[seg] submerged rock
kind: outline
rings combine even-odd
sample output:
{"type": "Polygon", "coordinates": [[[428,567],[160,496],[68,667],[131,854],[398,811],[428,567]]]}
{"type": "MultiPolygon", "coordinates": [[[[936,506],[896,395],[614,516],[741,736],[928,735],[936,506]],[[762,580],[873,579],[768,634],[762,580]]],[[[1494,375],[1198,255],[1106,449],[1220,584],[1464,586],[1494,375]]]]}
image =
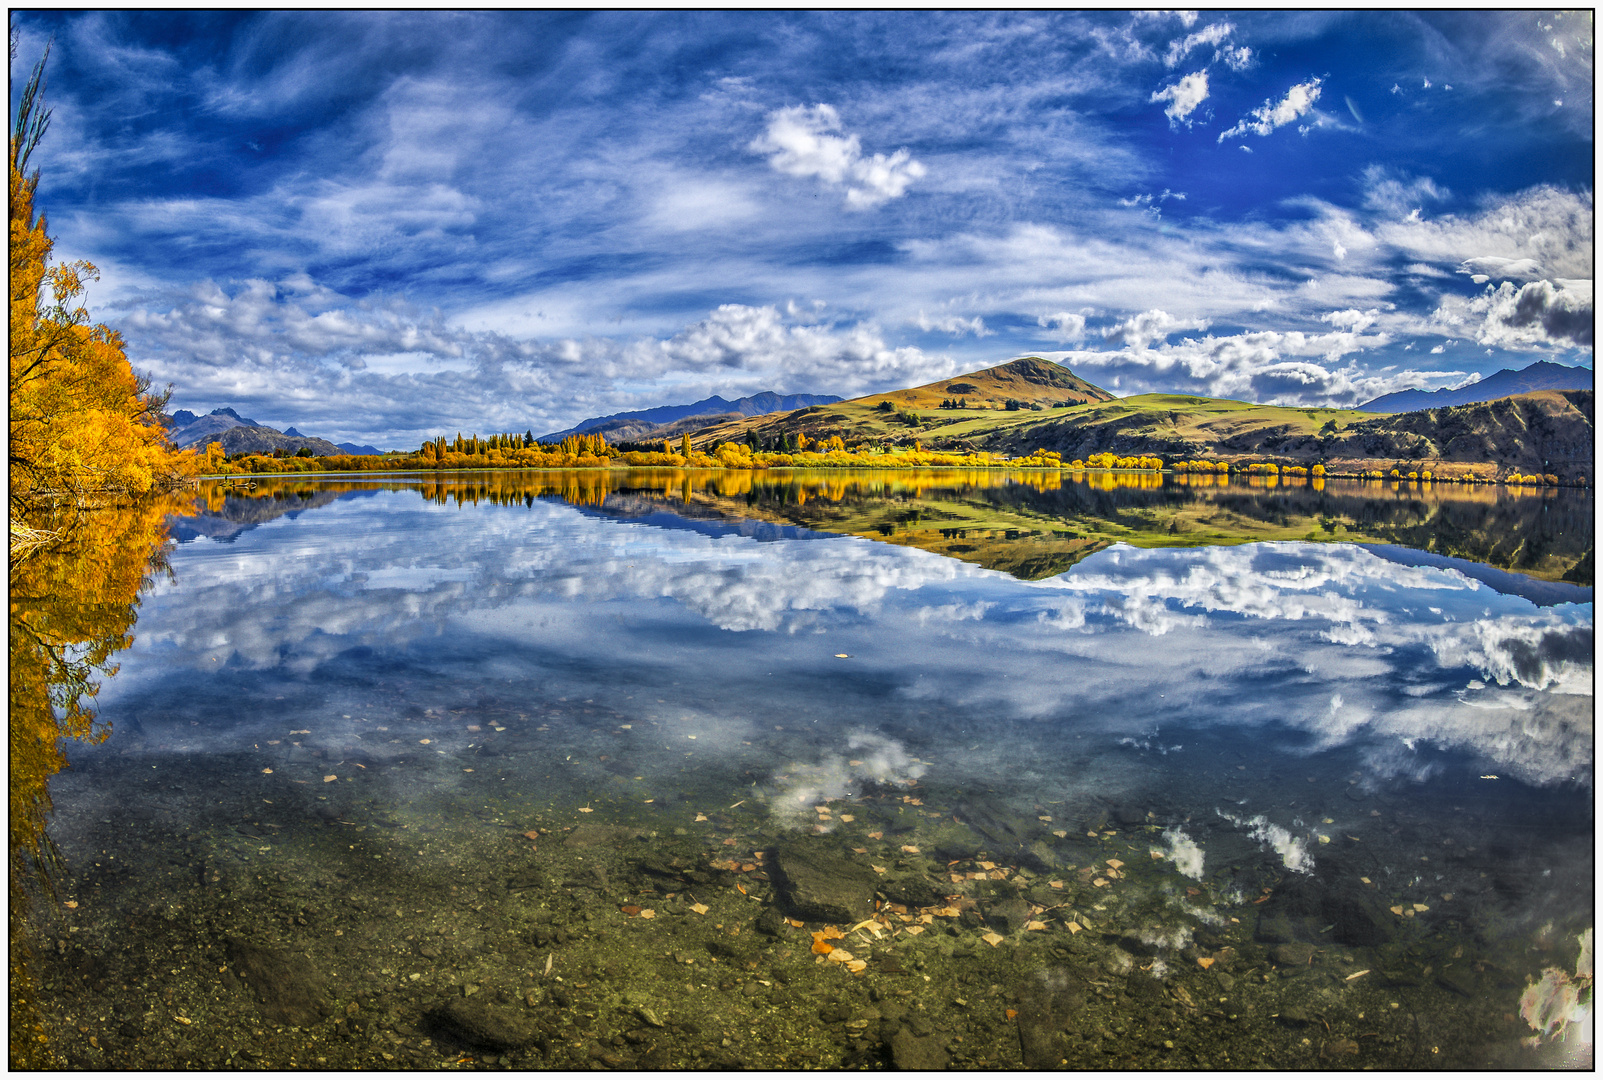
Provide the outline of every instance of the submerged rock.
{"type": "Polygon", "coordinates": [[[228,942],[229,955],[239,976],[245,980],[261,1001],[263,1015],[270,1021],[300,1027],[311,1026],[332,1011],[326,1000],[326,988],[321,978],[305,957],[288,950],[257,945],[240,938],[230,938],[228,942]]]}
{"type": "Polygon", "coordinates": [[[1271,955],[1276,964],[1299,967],[1308,965],[1314,956],[1315,950],[1313,946],[1307,944],[1294,942],[1277,945],[1271,950],[1271,955]]]}
{"type": "Polygon", "coordinates": [[[498,1051],[518,1049],[534,1041],[536,1033],[534,1027],[513,1011],[482,1000],[459,998],[447,1001],[434,1009],[429,1017],[436,1029],[446,1036],[475,1048],[498,1051]]]}
{"type": "Polygon", "coordinates": [[[1283,912],[1275,910],[1261,912],[1258,918],[1255,936],[1256,940],[1265,944],[1285,943],[1294,940],[1295,932],[1290,918],[1283,912]]]}
{"type": "Polygon", "coordinates": [[[645,835],[642,830],[628,826],[617,826],[586,822],[578,825],[562,840],[563,845],[569,847],[613,847],[645,835]]]}
{"type": "Polygon", "coordinates": [[[1334,924],[1333,939],[1340,944],[1358,946],[1374,946],[1383,944],[1392,938],[1395,921],[1376,899],[1349,892],[1335,894],[1326,899],[1325,916],[1334,924]]]}
{"type": "Polygon", "coordinates": [[[1000,899],[989,906],[986,915],[988,921],[999,929],[1006,933],[1020,931],[1033,916],[1028,905],[1021,896],[1015,894],[1000,899]]]}
{"type": "Polygon", "coordinates": [[[891,1057],[896,1068],[906,1071],[933,1071],[944,1070],[951,1060],[944,1046],[945,1041],[938,1033],[920,1037],[904,1026],[890,1040],[891,1057]]]}
{"type": "MultiPolygon", "coordinates": [[[[1024,1067],[1031,1069],[1056,1069],[1068,1053],[1067,1031],[1084,1007],[1084,986],[1080,979],[1066,969],[1059,968],[1041,972],[1022,987],[1019,994],[1017,1024],[1024,1067]]],[[[1147,980],[1157,986],[1156,980],[1147,980]]]]}
{"type": "Polygon", "coordinates": [[[832,852],[821,844],[802,840],[776,846],[772,860],[772,873],[786,906],[800,918],[829,922],[856,921],[872,915],[876,874],[872,870],[832,852]]]}

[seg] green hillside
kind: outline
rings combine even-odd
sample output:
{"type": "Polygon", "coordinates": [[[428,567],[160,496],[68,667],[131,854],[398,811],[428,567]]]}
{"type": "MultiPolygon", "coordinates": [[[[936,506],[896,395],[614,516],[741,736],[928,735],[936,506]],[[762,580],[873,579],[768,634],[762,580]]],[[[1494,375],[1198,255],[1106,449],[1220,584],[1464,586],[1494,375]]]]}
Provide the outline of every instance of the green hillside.
{"type": "Polygon", "coordinates": [[[801,433],[814,442],[839,437],[847,445],[919,446],[936,451],[986,451],[1010,457],[1042,450],[1058,452],[1066,462],[1106,452],[1122,456],[1155,455],[1167,461],[1199,460],[1308,466],[1320,462],[1333,472],[1427,469],[1490,480],[1513,471],[1556,475],[1567,481],[1592,477],[1593,391],[1543,391],[1469,405],[1382,416],[1342,409],[1271,406],[1189,395],[1148,394],[1119,399],[1061,366],[1030,356],[973,373],[912,388],[789,412],[731,420],[700,429],[691,436],[696,448],[755,439],[761,446],[776,446],[785,435],[801,433]]]}

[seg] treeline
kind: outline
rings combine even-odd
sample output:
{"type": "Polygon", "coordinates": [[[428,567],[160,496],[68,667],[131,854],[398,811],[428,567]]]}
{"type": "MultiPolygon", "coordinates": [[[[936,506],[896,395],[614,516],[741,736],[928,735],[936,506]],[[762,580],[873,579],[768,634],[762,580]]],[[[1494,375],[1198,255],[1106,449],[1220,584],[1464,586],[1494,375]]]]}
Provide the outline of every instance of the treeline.
{"type": "MultiPolygon", "coordinates": [[[[765,438],[750,430],[743,441],[715,443],[704,449],[692,448],[688,434],[677,441],[609,445],[601,434],[573,435],[559,443],[541,444],[530,433],[439,437],[408,454],[315,456],[304,450],[295,455],[254,453],[227,457],[214,442],[203,459],[204,470],[212,475],[342,472],[563,469],[601,469],[620,466],[757,470],[780,468],[886,469],[920,467],[1049,469],[1076,472],[1124,472],[1232,477],[1323,480],[1328,477],[1434,483],[1501,483],[1530,486],[1561,486],[1558,476],[1511,473],[1500,480],[1478,477],[1468,472],[1446,473],[1429,470],[1373,469],[1331,474],[1323,463],[1310,466],[1194,460],[1167,463],[1153,455],[1122,456],[1107,452],[1065,462],[1059,452],[1040,449],[1014,459],[986,451],[960,452],[926,450],[918,441],[910,448],[865,444],[848,448],[839,435],[814,439],[797,430],[765,438]]],[[[1585,487],[1584,476],[1571,483],[1585,487]]]]}

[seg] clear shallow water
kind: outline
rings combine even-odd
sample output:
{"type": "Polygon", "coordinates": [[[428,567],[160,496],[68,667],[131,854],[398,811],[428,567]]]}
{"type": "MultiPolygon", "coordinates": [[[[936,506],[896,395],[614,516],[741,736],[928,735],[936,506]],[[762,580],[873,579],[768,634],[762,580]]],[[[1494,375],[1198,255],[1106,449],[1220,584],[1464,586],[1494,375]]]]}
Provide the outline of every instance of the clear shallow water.
{"type": "Polygon", "coordinates": [[[1449,565],[1408,565],[1394,551],[1303,541],[1145,550],[1116,543],[1034,582],[923,550],[622,495],[436,503],[390,487],[306,494],[297,513],[229,513],[180,523],[172,570],[145,598],[134,644],[99,698],[114,735],[55,780],[55,838],[75,873],[44,999],[99,1035],[71,1049],[75,1065],[439,1065],[470,1053],[482,1064],[803,1067],[950,1062],[965,1067],[1411,1067],[1557,1064],[1591,1054],[1582,1024],[1532,1047],[1520,995],[1551,966],[1573,973],[1593,907],[1591,591],[1511,595],[1449,565]],[[870,880],[885,921],[833,941],[867,966],[858,974],[814,951],[811,932],[861,919],[809,917],[783,864],[821,852],[848,860],[833,884],[870,880]]]}

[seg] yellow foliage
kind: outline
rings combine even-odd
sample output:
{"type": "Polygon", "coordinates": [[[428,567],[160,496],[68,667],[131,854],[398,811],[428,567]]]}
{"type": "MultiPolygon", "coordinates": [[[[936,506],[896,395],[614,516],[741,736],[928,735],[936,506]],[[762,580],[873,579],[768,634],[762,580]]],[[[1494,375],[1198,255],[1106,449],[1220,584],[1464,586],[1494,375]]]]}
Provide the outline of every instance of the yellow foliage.
{"type": "Polygon", "coordinates": [[[148,381],[134,374],[118,334],[102,325],[89,325],[87,311],[81,304],[87,282],[99,276],[87,261],[48,267],[52,246],[43,215],[35,217],[34,198],[39,176],[25,177],[19,167],[19,144],[13,138],[10,168],[10,287],[9,496],[14,520],[32,503],[42,500],[87,503],[101,497],[139,495],[194,473],[195,454],[172,450],[158,415],[166,396],[151,394],[148,381]]]}

